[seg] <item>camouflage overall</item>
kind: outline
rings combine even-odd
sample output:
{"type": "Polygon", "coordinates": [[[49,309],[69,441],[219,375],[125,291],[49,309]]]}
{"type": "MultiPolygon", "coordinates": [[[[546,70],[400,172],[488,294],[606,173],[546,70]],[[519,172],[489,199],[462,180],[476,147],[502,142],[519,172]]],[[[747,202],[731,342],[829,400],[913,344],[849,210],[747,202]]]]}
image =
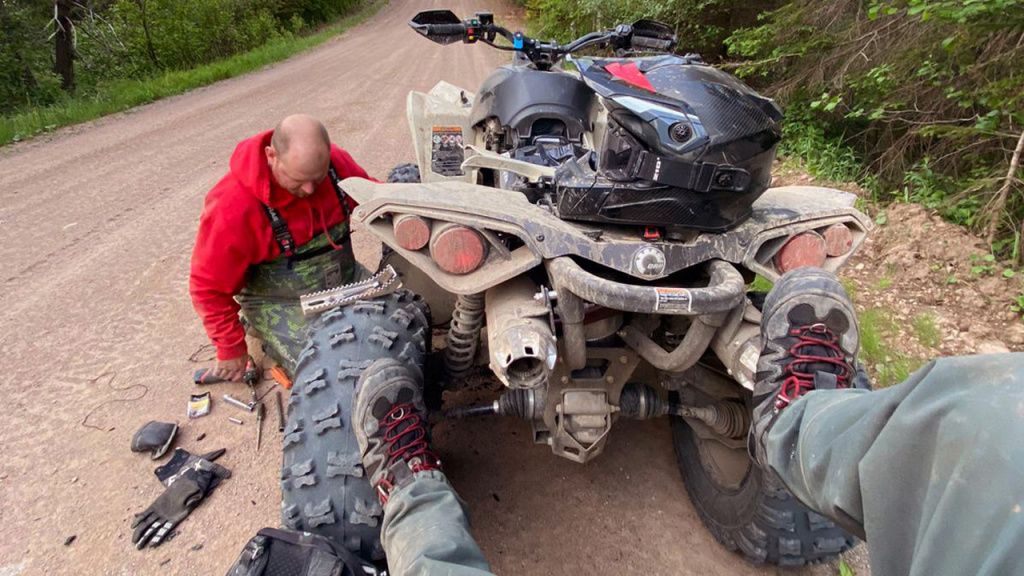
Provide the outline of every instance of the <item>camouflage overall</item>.
{"type": "Polygon", "coordinates": [[[241,306],[241,315],[247,325],[247,331],[262,340],[264,352],[293,375],[297,355],[306,343],[306,331],[309,319],[302,314],[298,296],[306,293],[335,287],[354,281],[357,267],[348,233],[348,223],[342,223],[330,228],[329,233],[341,249],[332,249],[326,234],[320,234],[301,247],[290,257],[284,255],[250,267],[245,286],[236,299],[241,306]]]}

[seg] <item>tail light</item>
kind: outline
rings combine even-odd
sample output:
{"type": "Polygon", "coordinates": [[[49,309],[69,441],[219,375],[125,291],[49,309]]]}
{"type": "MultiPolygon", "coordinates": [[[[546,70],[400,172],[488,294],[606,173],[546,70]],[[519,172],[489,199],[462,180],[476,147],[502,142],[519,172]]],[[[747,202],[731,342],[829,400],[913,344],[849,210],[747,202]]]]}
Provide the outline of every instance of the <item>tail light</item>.
{"type": "Polygon", "coordinates": [[[791,238],[786,243],[779,251],[775,257],[776,268],[783,274],[792,270],[803,267],[821,267],[825,262],[827,254],[826,241],[820,234],[812,231],[802,233],[791,238]]]}
{"type": "Polygon", "coordinates": [[[451,274],[459,275],[468,274],[481,266],[486,258],[487,254],[487,243],[480,233],[468,227],[456,224],[444,224],[436,229],[430,240],[430,254],[435,263],[443,270],[451,274]]]}
{"type": "Polygon", "coordinates": [[[419,216],[411,215],[396,215],[393,220],[393,228],[395,239],[398,245],[405,249],[415,251],[419,250],[426,246],[430,240],[431,227],[429,222],[425,219],[419,216]]]}
{"type": "Polygon", "coordinates": [[[853,235],[850,229],[845,225],[840,223],[832,225],[823,232],[823,236],[825,243],[825,248],[827,256],[832,257],[838,257],[846,254],[851,250],[853,243],[853,235]]]}

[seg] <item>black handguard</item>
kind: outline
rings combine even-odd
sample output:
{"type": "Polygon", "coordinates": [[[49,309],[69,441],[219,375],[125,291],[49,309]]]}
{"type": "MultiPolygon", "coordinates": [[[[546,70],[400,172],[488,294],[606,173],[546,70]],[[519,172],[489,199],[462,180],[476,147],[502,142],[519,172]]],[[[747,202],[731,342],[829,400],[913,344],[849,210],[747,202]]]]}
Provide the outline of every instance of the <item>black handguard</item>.
{"type": "Polygon", "coordinates": [[[178,424],[154,421],[150,421],[141,427],[133,436],[131,442],[131,451],[136,452],[151,452],[154,460],[161,458],[173,442],[178,430],[178,424]]]}
{"type": "Polygon", "coordinates": [[[177,449],[175,455],[182,464],[176,472],[167,478],[165,491],[144,511],[135,515],[132,525],[133,531],[132,542],[139,549],[146,547],[155,547],[164,542],[178,524],[186,518],[213,490],[224,479],[230,477],[230,470],[203,458],[194,456],[186,451],[178,449],[186,455],[180,458],[177,449]]]}

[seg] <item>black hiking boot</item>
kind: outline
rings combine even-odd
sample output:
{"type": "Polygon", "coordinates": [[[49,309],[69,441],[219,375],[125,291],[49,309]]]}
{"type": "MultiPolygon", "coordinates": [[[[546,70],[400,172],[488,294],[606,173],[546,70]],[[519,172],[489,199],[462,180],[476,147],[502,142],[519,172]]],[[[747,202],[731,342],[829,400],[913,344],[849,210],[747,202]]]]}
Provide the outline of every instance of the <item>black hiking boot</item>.
{"type": "Polygon", "coordinates": [[[353,416],[353,428],[360,450],[363,467],[383,506],[392,491],[411,482],[415,472],[441,469],[440,460],[430,448],[426,409],[424,405],[421,382],[407,366],[395,359],[380,359],[373,362],[361,375],[356,386],[353,416]]]}
{"type": "Polygon", "coordinates": [[[818,389],[850,388],[856,375],[856,356],[859,345],[858,327],[853,305],[842,286],[832,273],[816,268],[801,268],[785,274],[774,286],[765,300],[761,328],[762,349],[757,366],[756,381],[753,392],[753,416],[749,439],[750,453],[762,467],[766,467],[764,442],[765,436],[781,411],[810,391],[818,389]]]}

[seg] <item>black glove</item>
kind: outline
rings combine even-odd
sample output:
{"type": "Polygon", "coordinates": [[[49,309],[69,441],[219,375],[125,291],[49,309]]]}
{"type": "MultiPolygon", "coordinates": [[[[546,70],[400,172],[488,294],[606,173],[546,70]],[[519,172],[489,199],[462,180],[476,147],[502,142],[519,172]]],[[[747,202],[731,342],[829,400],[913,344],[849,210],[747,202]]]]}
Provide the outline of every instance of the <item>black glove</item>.
{"type": "Polygon", "coordinates": [[[182,448],[176,448],[170,460],[165,465],[155,468],[154,473],[157,478],[165,487],[169,487],[177,479],[189,470],[204,468],[213,470],[218,477],[210,487],[210,491],[223,479],[229,478],[232,474],[228,469],[213,463],[227,451],[222,448],[199,455],[195,455],[182,448]]]}
{"type": "Polygon", "coordinates": [[[196,458],[188,467],[181,470],[168,485],[167,489],[144,511],[134,516],[132,542],[139,550],[146,546],[155,547],[164,541],[169,533],[182,521],[203,501],[223,479],[230,477],[230,470],[202,458],[196,458]]]}

